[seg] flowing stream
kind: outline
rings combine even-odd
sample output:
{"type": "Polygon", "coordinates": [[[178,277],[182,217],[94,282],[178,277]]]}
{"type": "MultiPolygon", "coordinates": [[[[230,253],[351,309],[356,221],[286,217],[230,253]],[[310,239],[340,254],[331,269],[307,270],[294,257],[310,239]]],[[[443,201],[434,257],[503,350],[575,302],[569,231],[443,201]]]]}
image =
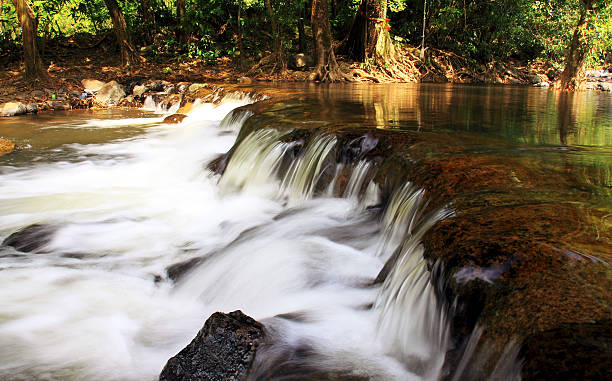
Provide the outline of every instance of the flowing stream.
{"type": "MultiPolygon", "coordinates": [[[[0,241],[11,241],[20,230],[23,242],[0,246],[0,380],[155,380],[168,359],[187,345],[212,313],[240,310],[265,324],[274,345],[257,357],[256,377],[292,379],[291,372],[277,362],[291,357],[293,370],[314,369],[335,379],[412,380],[460,379],[466,375],[483,328],[476,326],[452,375],[442,369],[446,351],[451,349],[449,308],[435,298],[442,285],[434,284],[429,269],[439,270],[440,263],[426,263],[421,238],[437,222],[455,214],[451,207],[428,208],[428,195],[413,183],[401,183],[388,195],[373,182],[380,164],[363,159],[337,160],[340,142],[334,133],[321,133],[305,140],[287,139],[293,128],[363,127],[421,134],[432,141],[408,147],[424,157],[437,150],[465,155],[486,154],[492,161],[521,156],[537,174],[560,168],[565,175],[538,189],[588,210],[602,210],[602,222],[609,216],[611,194],[612,97],[601,95],[556,93],[538,89],[398,85],[394,86],[299,87],[283,89],[292,96],[257,117],[268,125],[242,138],[220,176],[208,168],[233,147],[241,128],[253,114],[237,107],[257,101],[239,92],[226,97],[218,105],[198,103],[180,125],[161,124],[167,110],[148,99],[144,110],[44,114],[0,120],[0,133],[18,142],[20,150],[0,158],[0,241]],[[374,282],[382,270],[389,274],[380,282],[374,282]],[[581,199],[574,197],[577,191],[587,189],[581,199]]],[[[508,346],[490,379],[517,378],[517,346],[508,346]]],[[[491,283],[501,274],[498,270],[476,272],[467,266],[455,274],[456,281],[477,279],[491,283]]],[[[483,213],[500,213],[483,205],[483,213]]],[[[507,176],[521,185],[514,171],[507,176]]]]}
{"type": "Polygon", "coordinates": [[[90,119],[61,128],[96,128],[118,129],[128,125],[148,126],[145,134],[96,144],[71,144],[58,147],[54,159],[26,165],[4,165],[0,173],[0,239],[31,225],[37,226],[39,244],[28,254],[6,245],[0,249],[0,378],[22,380],[154,380],[168,359],[189,343],[210,313],[238,309],[263,322],[274,334],[276,344],[286,350],[308,346],[314,354],[304,361],[325,370],[356,377],[405,380],[437,379],[446,349],[446,325],[429,282],[418,240],[426,228],[451,211],[422,216],[423,193],[408,184],[397,192],[386,211],[378,210],[378,189],[368,179],[375,167],[365,161],[355,163],[343,198],[331,192],[340,165],[329,159],[337,144],[333,135],[322,135],[308,143],[300,158],[292,158],[292,143],[281,142],[282,133],[274,128],[253,133],[238,147],[222,178],[206,168],[208,163],[231,148],[247,115],[224,117],[235,107],[252,102],[248,96],[231,96],[218,105],[200,104],[180,126],[159,125],[160,117],[90,119]],[[398,266],[383,285],[371,285],[387,259],[402,244],[398,266]],[[166,269],[182,263],[199,263],[189,271],[170,276],[166,269]],[[320,188],[324,173],[331,173],[331,182],[320,188]]]}

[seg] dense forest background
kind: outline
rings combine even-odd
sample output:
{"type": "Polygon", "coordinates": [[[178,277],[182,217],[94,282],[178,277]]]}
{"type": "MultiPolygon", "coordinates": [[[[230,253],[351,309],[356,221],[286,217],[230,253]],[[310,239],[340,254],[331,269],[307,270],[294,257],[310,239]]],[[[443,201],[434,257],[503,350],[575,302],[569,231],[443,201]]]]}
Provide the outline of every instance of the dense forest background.
{"type": "MultiPolygon", "coordinates": [[[[389,61],[376,59],[389,54],[368,52],[367,41],[356,47],[351,42],[362,38],[361,33],[373,33],[365,28],[356,28],[360,18],[383,33],[394,52],[412,52],[423,61],[434,51],[445,51],[473,65],[493,65],[498,62],[544,63],[556,69],[566,67],[572,48],[580,67],[599,67],[612,63],[612,2],[601,0],[297,0],[19,0],[0,0],[0,64],[22,60],[24,52],[27,60],[26,17],[19,15],[19,6],[25,6],[31,19],[30,27],[35,35],[34,43],[44,65],[51,60],[56,46],[70,42],[80,46],[115,43],[125,65],[134,65],[141,61],[165,63],[169,60],[202,60],[206,64],[213,65],[220,61],[228,62],[246,72],[253,69],[280,70],[293,65],[291,57],[298,53],[305,53],[319,64],[316,52],[327,48],[317,43],[318,30],[330,34],[335,52],[367,64],[389,65],[389,61]],[[327,14],[329,30],[319,29],[316,14],[327,14]],[[121,35],[119,15],[123,21],[125,31],[121,35]]],[[[335,59],[321,56],[322,65],[333,64],[335,59]]],[[[320,71],[320,79],[328,78],[325,71],[320,71]]],[[[369,44],[381,44],[379,39],[369,44]]]]}

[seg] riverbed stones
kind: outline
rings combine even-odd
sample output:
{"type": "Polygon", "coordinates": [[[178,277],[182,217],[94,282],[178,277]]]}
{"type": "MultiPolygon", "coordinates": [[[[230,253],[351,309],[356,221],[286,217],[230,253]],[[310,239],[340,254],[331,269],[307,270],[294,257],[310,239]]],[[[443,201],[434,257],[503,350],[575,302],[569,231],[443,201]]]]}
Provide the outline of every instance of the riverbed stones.
{"type": "Polygon", "coordinates": [[[27,113],[27,109],[26,105],[20,102],[9,102],[2,105],[2,106],[0,110],[0,116],[6,117],[9,116],[13,116],[22,115],[26,113],[27,113]]]}
{"type": "Polygon", "coordinates": [[[118,82],[114,80],[103,85],[97,92],[94,99],[97,103],[108,106],[113,105],[118,105],[121,99],[126,96],[126,94],[122,86],[118,82]]]}
{"type": "Polygon", "coordinates": [[[247,377],[259,346],[264,343],[265,337],[263,325],[238,310],[227,314],[218,312],[210,316],[191,343],[168,361],[161,373],[159,379],[161,381],[213,380],[242,380],[247,377]]]}
{"type": "Polygon", "coordinates": [[[6,139],[0,138],[0,156],[10,153],[14,150],[15,146],[15,143],[11,141],[6,139]]]}

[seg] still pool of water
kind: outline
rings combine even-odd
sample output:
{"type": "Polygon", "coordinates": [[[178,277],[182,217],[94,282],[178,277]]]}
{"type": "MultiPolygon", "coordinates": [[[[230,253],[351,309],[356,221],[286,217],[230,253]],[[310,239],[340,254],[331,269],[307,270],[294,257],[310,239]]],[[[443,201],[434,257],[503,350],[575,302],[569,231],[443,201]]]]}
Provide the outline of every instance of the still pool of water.
{"type": "MultiPolygon", "coordinates": [[[[167,360],[190,341],[211,313],[239,309],[270,326],[283,348],[312,348],[317,366],[342,374],[392,380],[438,379],[448,342],[448,327],[429,283],[417,238],[403,248],[412,254],[401,264],[410,274],[410,282],[370,286],[385,262],[400,245],[406,231],[413,235],[453,212],[442,209],[428,220],[422,219],[423,193],[407,185],[395,194],[382,219],[376,212],[380,192],[372,183],[364,197],[348,191],[343,198],[310,191],[336,142],[331,137],[310,146],[311,159],[297,162],[282,175],[282,160],[293,147],[280,141],[281,132],[255,135],[235,154],[222,178],[206,168],[209,163],[232,148],[244,119],[222,121],[231,110],[254,101],[247,96],[233,96],[216,105],[200,104],[181,125],[162,125],[163,115],[147,110],[79,111],[0,119],[0,136],[17,142],[18,151],[0,158],[0,240],[29,225],[40,224],[48,233],[48,239],[32,252],[26,253],[0,246],[0,379],[33,380],[154,380],[167,360]],[[200,265],[180,278],[172,279],[166,271],[171,265],[197,259],[200,265]],[[293,314],[301,319],[283,318],[293,314]]],[[[449,85],[291,85],[272,89],[272,93],[291,95],[264,112],[269,127],[367,127],[431,133],[453,142],[464,152],[491,152],[502,160],[508,155],[524,157],[536,166],[562,167],[575,174],[576,187],[588,186],[594,196],[588,203],[612,210],[612,96],[598,93],[565,94],[548,90],[517,87],[473,87],[449,85]]],[[[369,168],[354,170],[350,182],[361,185],[369,168]]],[[[421,148],[435,153],[439,146],[421,148]]]]}

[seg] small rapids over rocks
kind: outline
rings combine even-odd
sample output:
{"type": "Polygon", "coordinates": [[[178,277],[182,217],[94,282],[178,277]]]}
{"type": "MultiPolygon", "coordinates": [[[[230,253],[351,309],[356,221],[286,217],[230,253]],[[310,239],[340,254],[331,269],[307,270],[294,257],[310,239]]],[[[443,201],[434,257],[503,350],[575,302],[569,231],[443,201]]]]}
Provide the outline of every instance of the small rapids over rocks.
{"type": "MultiPolygon", "coordinates": [[[[253,101],[250,97],[230,95],[217,105],[197,102],[181,125],[166,126],[154,117],[145,135],[103,144],[72,145],[79,155],[70,160],[35,164],[26,168],[4,168],[0,176],[0,238],[5,240],[0,250],[0,372],[0,379],[33,380],[156,380],[166,361],[189,343],[208,316],[216,312],[240,310],[264,324],[271,343],[257,355],[251,379],[310,379],[436,380],[444,376],[442,367],[449,344],[448,308],[438,299],[430,269],[440,265],[424,260],[421,238],[434,224],[454,214],[449,208],[428,210],[425,192],[408,182],[393,190],[385,201],[380,186],[373,181],[379,164],[356,156],[345,161],[336,135],[322,133],[306,139],[291,139],[292,131],[270,128],[254,131],[233,148],[241,126],[251,115],[250,111],[230,112],[253,101]],[[206,168],[232,148],[220,176],[206,168]]],[[[104,120],[105,128],[125,125],[125,120],[104,120]]],[[[145,106],[164,113],[151,99],[145,106]]],[[[369,150],[367,138],[359,146],[369,150]]]]}

